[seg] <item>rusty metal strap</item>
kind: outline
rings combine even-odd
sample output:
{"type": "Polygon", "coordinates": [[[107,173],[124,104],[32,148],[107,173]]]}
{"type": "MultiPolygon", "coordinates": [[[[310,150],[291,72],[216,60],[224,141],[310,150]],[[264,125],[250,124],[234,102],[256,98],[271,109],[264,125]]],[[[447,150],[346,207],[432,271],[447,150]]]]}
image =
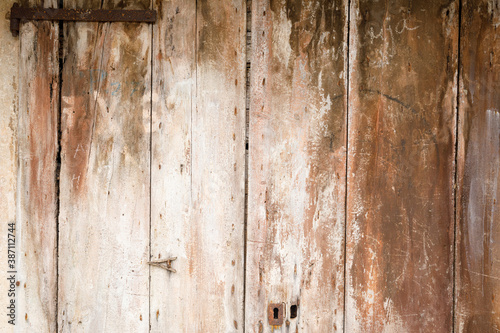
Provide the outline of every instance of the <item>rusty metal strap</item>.
{"type": "Polygon", "coordinates": [[[19,34],[19,27],[20,21],[27,20],[71,21],[92,22],[147,22],[152,23],[156,22],[157,14],[155,10],[117,10],[95,9],[69,9],[47,8],[38,8],[20,7],[18,3],[14,3],[11,9],[10,16],[10,29],[14,37],[19,34]]]}

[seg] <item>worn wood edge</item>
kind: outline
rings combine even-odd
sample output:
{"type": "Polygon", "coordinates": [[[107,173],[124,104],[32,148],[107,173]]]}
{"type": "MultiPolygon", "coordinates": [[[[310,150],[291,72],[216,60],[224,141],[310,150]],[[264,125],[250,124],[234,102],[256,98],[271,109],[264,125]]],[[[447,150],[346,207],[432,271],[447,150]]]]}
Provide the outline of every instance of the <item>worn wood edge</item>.
{"type": "Polygon", "coordinates": [[[496,331],[500,329],[499,300],[497,296],[500,289],[498,278],[500,267],[495,263],[500,250],[496,245],[500,232],[497,226],[500,189],[498,184],[500,147],[498,136],[500,129],[500,122],[498,88],[500,81],[498,77],[500,59],[497,28],[500,22],[500,15],[497,4],[492,0],[462,1],[461,42],[461,51],[458,139],[457,170],[457,198],[456,213],[457,217],[455,281],[455,315],[454,332],[463,332],[496,331]]]}

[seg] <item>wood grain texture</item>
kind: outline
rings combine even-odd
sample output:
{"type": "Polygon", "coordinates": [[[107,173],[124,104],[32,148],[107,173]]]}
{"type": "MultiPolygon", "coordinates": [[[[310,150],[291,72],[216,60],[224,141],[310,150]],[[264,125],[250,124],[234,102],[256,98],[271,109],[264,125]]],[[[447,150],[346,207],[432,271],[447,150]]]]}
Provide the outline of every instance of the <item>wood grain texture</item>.
{"type": "MultiPolygon", "coordinates": [[[[37,332],[56,332],[57,282],[57,216],[56,161],[58,146],[58,77],[59,73],[58,56],[58,26],[49,22],[28,22],[21,25],[20,42],[19,82],[21,83],[19,91],[18,146],[19,160],[17,192],[18,199],[16,220],[18,272],[17,278],[21,287],[17,289],[17,313],[16,330],[37,332]]],[[[57,6],[56,1],[23,1],[23,5],[34,5],[57,6]]]]}
{"type": "Polygon", "coordinates": [[[243,288],[245,136],[245,1],[190,1],[154,2],[159,14],[159,22],[154,31],[154,62],[152,168],[152,260],[177,256],[173,264],[176,274],[155,267],[151,268],[151,326],[153,332],[243,332],[243,288]]]}
{"type": "MultiPolygon", "coordinates": [[[[65,332],[146,332],[149,328],[149,267],[147,263],[149,255],[150,175],[151,51],[151,25],[138,23],[67,23],[65,31],[64,59],[62,95],[60,205],[59,236],[59,329],[65,332]]],[[[150,0],[136,1],[104,1],[102,8],[150,9],[150,0]]],[[[81,1],[67,0],[64,4],[66,8],[99,8],[102,1],[81,1]]]]}
{"type": "MultiPolygon", "coordinates": [[[[16,194],[17,186],[16,177],[18,168],[17,157],[17,124],[18,110],[19,56],[20,46],[18,38],[13,37],[9,29],[9,20],[0,20],[0,64],[0,79],[3,83],[0,87],[0,226],[0,242],[3,246],[0,256],[0,276],[5,277],[0,280],[0,303],[9,306],[10,299],[7,292],[10,288],[10,281],[7,280],[8,263],[8,235],[9,223],[16,223],[16,194]]],[[[0,322],[0,331],[6,333],[13,332],[15,326],[8,323],[9,317],[5,316],[0,322]]],[[[4,17],[9,12],[14,0],[0,2],[0,17],[4,17]]]]}
{"type": "Polygon", "coordinates": [[[150,310],[151,332],[178,332],[187,331],[193,325],[192,308],[196,302],[196,296],[188,285],[191,281],[188,274],[189,260],[187,249],[190,240],[191,200],[191,116],[196,96],[196,1],[177,0],[168,2],[156,1],[153,8],[158,11],[158,22],[153,29],[153,94],[151,196],[151,249],[152,259],[166,259],[170,257],[178,257],[172,264],[177,273],[172,273],[157,267],[151,267],[151,305],[150,310]],[[183,295],[193,292],[187,302],[183,301],[183,295]]]}
{"type": "Polygon", "coordinates": [[[500,330],[500,266],[499,262],[500,248],[499,244],[500,238],[500,182],[500,39],[497,29],[500,23],[500,9],[497,1],[464,1],[462,5],[461,46],[461,61],[458,168],[456,282],[456,311],[455,332],[496,332],[500,330]]]}
{"type": "Polygon", "coordinates": [[[347,1],[277,1],[253,0],[252,21],[252,49],[249,144],[249,183],[246,290],[246,327],[248,332],[334,332],[343,330],[343,288],[346,146],[347,1]],[[270,303],[283,303],[285,311],[283,325],[279,327],[269,325],[267,310],[270,303]],[[292,319],[290,305],[298,305],[297,317],[292,319]]]}
{"type": "Polygon", "coordinates": [[[369,1],[351,1],[349,122],[348,185],[347,207],[346,332],[450,332],[452,327],[454,196],[455,119],[458,33],[458,1],[383,1],[375,5],[369,1]]]}

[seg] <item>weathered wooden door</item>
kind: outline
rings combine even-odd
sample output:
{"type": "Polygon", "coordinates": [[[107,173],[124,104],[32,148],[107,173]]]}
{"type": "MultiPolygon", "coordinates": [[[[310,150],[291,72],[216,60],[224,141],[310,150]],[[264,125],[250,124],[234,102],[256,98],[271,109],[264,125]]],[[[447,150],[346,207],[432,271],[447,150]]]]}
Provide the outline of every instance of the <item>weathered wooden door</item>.
{"type": "MultiPolygon", "coordinates": [[[[0,162],[1,217],[5,242],[15,235],[15,265],[4,272],[14,275],[15,296],[6,298],[6,306],[15,301],[15,326],[7,320],[0,322],[1,332],[493,332],[500,329],[499,274],[500,161],[499,41],[496,30],[500,21],[499,3],[488,0],[384,1],[346,0],[62,0],[23,0],[22,6],[157,10],[157,23],[23,22],[19,39],[7,38],[6,26],[0,37],[12,50],[0,49],[2,60],[20,68],[12,86],[2,88],[2,106],[10,111],[1,117],[0,162]],[[147,263],[172,258],[170,271],[147,263]]],[[[10,290],[11,282],[2,278],[2,290],[10,290]]],[[[9,83],[11,73],[0,71],[0,77],[9,83]]]]}
{"type": "Polygon", "coordinates": [[[23,284],[19,292],[18,305],[23,311],[16,323],[21,330],[41,332],[68,331],[97,332],[141,332],[241,330],[243,326],[245,147],[246,8],[244,1],[127,1],[86,1],[66,0],[60,4],[55,1],[31,2],[26,4],[68,8],[143,9],[153,8],[159,12],[156,25],[136,23],[71,23],[31,22],[22,24],[19,127],[20,181],[21,196],[18,223],[20,265],[18,277],[23,284]],[[147,265],[147,261],[175,256],[175,273],[147,265]]]}

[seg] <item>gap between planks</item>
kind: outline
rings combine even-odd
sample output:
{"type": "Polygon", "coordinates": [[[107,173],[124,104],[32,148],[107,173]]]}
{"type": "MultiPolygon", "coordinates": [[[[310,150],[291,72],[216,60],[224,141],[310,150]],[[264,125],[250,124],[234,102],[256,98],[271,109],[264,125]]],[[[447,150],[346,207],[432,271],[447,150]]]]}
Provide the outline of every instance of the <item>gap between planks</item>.
{"type": "Polygon", "coordinates": [[[249,181],[248,177],[249,171],[249,131],[250,109],[250,101],[251,97],[250,90],[251,59],[252,54],[251,54],[252,10],[252,0],[247,0],[246,3],[246,55],[245,102],[245,149],[244,184],[244,222],[243,245],[244,243],[243,262],[243,320],[242,329],[244,333],[246,330],[246,293],[247,271],[247,235],[248,213],[248,186],[249,181]]]}
{"type": "Polygon", "coordinates": [[[461,64],[461,40],[462,18],[462,0],[458,0],[458,20],[457,63],[456,86],[455,126],[454,161],[454,167],[453,202],[454,207],[453,220],[453,238],[452,277],[452,327],[451,332],[455,333],[456,305],[456,269],[457,225],[457,215],[458,173],[458,169],[459,127],[460,88],[461,64]]]}

